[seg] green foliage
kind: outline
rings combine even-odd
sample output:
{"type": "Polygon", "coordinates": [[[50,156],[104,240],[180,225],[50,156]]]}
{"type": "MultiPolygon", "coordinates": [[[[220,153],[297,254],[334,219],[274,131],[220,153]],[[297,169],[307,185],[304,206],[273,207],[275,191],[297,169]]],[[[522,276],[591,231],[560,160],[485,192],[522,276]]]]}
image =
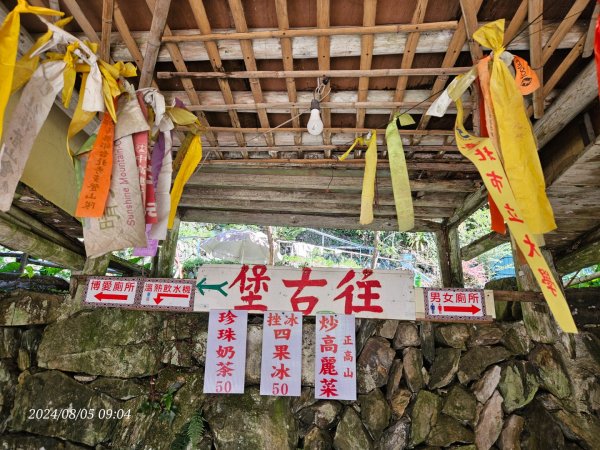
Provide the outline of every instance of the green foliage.
{"type": "MultiPolygon", "coordinates": [[[[600,277],[593,280],[577,284],[573,284],[568,287],[570,288],[575,288],[596,287],[600,287],[600,277]]],[[[600,264],[593,266],[588,270],[590,275],[594,273],[600,272],[600,264]]],[[[568,283],[571,277],[575,276],[576,277],[586,276],[586,272],[572,275],[565,280],[568,283]]]]}
{"type": "Polygon", "coordinates": [[[33,267],[29,266],[25,266],[23,274],[20,276],[23,277],[32,278],[35,274],[33,267]]]}
{"type": "Polygon", "coordinates": [[[15,262],[11,262],[3,264],[0,268],[0,273],[14,273],[19,272],[20,268],[20,262],[16,261],[15,262]]]}
{"type": "Polygon", "coordinates": [[[191,444],[192,448],[196,448],[204,436],[206,430],[205,425],[205,420],[202,413],[202,409],[199,409],[183,427],[181,432],[177,434],[176,438],[171,445],[171,450],[185,450],[191,444]]]}
{"type": "Polygon", "coordinates": [[[182,385],[181,383],[177,382],[172,384],[164,394],[157,400],[156,400],[151,396],[144,402],[140,405],[139,412],[146,414],[150,414],[155,411],[159,411],[159,419],[167,420],[171,425],[178,411],[178,408],[174,401],[175,394],[182,385]]]}

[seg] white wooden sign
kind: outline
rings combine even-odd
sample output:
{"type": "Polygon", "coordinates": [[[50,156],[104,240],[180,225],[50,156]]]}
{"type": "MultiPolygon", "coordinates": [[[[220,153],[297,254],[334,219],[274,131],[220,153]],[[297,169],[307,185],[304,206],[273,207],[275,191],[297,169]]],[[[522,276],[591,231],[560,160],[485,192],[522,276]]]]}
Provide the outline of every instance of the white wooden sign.
{"type": "Polygon", "coordinates": [[[300,396],[301,392],[302,340],[302,314],[298,312],[269,311],[264,314],[261,369],[260,395],[286,396],[300,396]]]}
{"type": "Polygon", "coordinates": [[[88,279],[85,300],[86,303],[99,305],[134,305],[138,284],[138,280],[122,280],[118,278],[98,277],[88,279]]]}
{"type": "Polygon", "coordinates": [[[198,273],[196,298],[193,311],[208,311],[215,308],[224,308],[262,313],[268,310],[296,311],[308,315],[324,313],[352,314],[360,318],[415,320],[415,312],[413,278],[412,272],[401,270],[388,271],[363,269],[304,268],[277,267],[261,265],[208,265],[200,267],[198,273]]]}
{"type": "Polygon", "coordinates": [[[186,308],[191,306],[194,295],[194,288],[188,284],[184,284],[175,280],[166,279],[158,281],[156,280],[144,282],[141,301],[141,305],[149,307],[155,307],[159,305],[165,307],[186,308]]]}
{"type": "Polygon", "coordinates": [[[356,359],[355,336],[355,319],[354,315],[319,314],[316,318],[315,380],[315,398],[322,399],[356,400],[356,359]]]}
{"type": "Polygon", "coordinates": [[[216,310],[211,310],[209,316],[209,322],[203,393],[216,393],[227,394],[244,392],[246,349],[248,311],[216,310]]]}
{"type": "Polygon", "coordinates": [[[423,292],[424,310],[426,319],[440,321],[478,321],[491,319],[486,312],[486,304],[484,290],[456,289],[450,288],[440,289],[424,288],[423,292]]]}

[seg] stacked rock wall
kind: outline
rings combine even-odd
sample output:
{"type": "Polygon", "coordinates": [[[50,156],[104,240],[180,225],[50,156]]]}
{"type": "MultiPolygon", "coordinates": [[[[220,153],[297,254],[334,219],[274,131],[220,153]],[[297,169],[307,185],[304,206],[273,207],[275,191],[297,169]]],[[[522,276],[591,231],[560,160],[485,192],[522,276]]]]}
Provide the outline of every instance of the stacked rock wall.
{"type": "Polygon", "coordinates": [[[600,342],[592,334],[566,335],[557,332],[543,305],[523,304],[520,320],[483,325],[414,323],[393,321],[357,321],[358,395],[357,402],[314,400],[314,324],[304,321],[302,395],[297,398],[259,396],[262,316],[250,317],[245,395],[202,395],[203,371],[208,324],[206,314],[166,314],[111,309],[81,310],[63,296],[19,291],[0,299],[0,449],[169,449],[173,448],[204,449],[386,449],[423,448],[501,449],[600,449],[600,342]],[[67,417],[43,417],[43,410],[67,411],[67,417]],[[68,417],[69,410],[88,411],[88,417],[68,417]]]}

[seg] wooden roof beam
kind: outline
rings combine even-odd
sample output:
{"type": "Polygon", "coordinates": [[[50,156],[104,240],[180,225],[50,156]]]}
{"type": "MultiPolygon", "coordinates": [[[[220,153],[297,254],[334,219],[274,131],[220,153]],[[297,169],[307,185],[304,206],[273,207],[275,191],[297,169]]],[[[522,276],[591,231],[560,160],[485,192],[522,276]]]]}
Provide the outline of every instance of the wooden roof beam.
{"type": "MultiPolygon", "coordinates": [[[[371,68],[373,54],[374,38],[372,34],[361,35],[361,45],[360,70],[369,71],[371,68]]],[[[363,3],[363,27],[375,26],[376,11],[377,7],[377,0],[365,0],[363,3]]],[[[369,88],[369,78],[364,76],[359,78],[358,89],[358,101],[363,102],[367,100],[369,88]]],[[[364,108],[358,108],[356,115],[356,125],[358,129],[364,127],[365,116],[366,112],[364,108]]],[[[358,156],[360,150],[355,149],[355,156],[358,156]]]]}
{"type": "Polygon", "coordinates": [[[100,44],[100,40],[96,32],[84,13],[81,9],[76,0],[64,0],[64,3],[77,23],[83,31],[87,39],[91,42],[100,44]]]}
{"type": "Polygon", "coordinates": [[[550,39],[546,43],[543,49],[542,58],[542,63],[545,65],[569,30],[570,30],[591,0],[576,0],[571,7],[563,20],[555,31],[550,39]]]}
{"type": "Polygon", "coordinates": [[[544,113],[543,94],[543,51],[542,47],[543,9],[543,0],[529,0],[528,14],[529,30],[530,52],[530,65],[538,77],[540,84],[540,88],[533,92],[533,106],[534,116],[537,120],[542,117],[544,113]]]}
{"type": "MultiPolygon", "coordinates": [[[[185,60],[177,44],[171,43],[167,43],[166,46],[173,63],[178,71],[187,71],[185,60]]],[[[182,78],[181,82],[187,94],[191,104],[199,105],[200,103],[199,98],[192,81],[190,79],[182,78]]],[[[146,0],[146,3],[150,11],[154,11],[158,6],[158,2],[171,1],[169,0],[146,0]]],[[[218,146],[218,142],[216,136],[208,129],[206,136],[212,146],[218,146]]],[[[204,113],[200,112],[195,113],[199,118],[201,123],[208,128],[210,127],[204,113]]],[[[172,33],[166,21],[166,17],[164,17],[165,23],[163,33],[160,35],[171,35],[172,33]]],[[[154,70],[156,59],[152,65],[154,70]]],[[[147,64],[146,56],[144,63],[147,64]]],[[[153,24],[155,19],[153,16],[153,24]]]]}
{"type": "Polygon", "coordinates": [[[586,35],[586,39],[582,56],[586,58],[592,55],[594,50],[595,32],[596,25],[598,16],[600,12],[600,4],[596,3],[593,10],[586,35]]]}
{"type": "MultiPolygon", "coordinates": [[[[189,4],[191,8],[196,23],[202,35],[206,35],[211,34],[212,30],[203,2],[196,0],[189,0],[189,4]]],[[[212,41],[207,41],[204,45],[208,54],[211,65],[214,71],[219,71],[223,70],[223,66],[217,44],[212,41]]],[[[223,96],[225,103],[230,104],[234,103],[233,96],[228,80],[218,80],[220,90],[223,96]]],[[[240,121],[236,111],[230,111],[229,116],[233,127],[241,127],[240,121]]],[[[246,146],[245,138],[242,133],[236,133],[236,140],[239,146],[246,146]]]]}
{"type": "MultiPolygon", "coordinates": [[[[329,76],[322,73],[330,70],[330,39],[327,35],[318,36],[318,47],[317,52],[319,72],[321,72],[321,74],[310,76],[316,78],[322,76],[329,76]]],[[[330,24],[330,0],[317,0],[317,27],[324,29],[329,28],[330,24]]],[[[323,143],[326,145],[331,144],[331,114],[329,109],[326,108],[321,111],[321,115],[324,126],[323,135],[323,143]]],[[[327,95],[326,97],[319,99],[323,101],[327,100],[327,95]]]]}
{"type": "Polygon", "coordinates": [[[100,51],[100,58],[106,61],[110,61],[110,43],[112,28],[114,8],[114,0],[103,0],[102,17],[102,29],[100,51]]]}
{"type": "Polygon", "coordinates": [[[156,0],[152,9],[152,22],[150,30],[149,37],[144,58],[144,64],[141,69],[139,88],[143,88],[150,87],[153,77],[154,70],[157,60],[163,34],[164,34],[171,0],[156,0]]]}
{"type": "Polygon", "coordinates": [[[443,21],[439,22],[412,24],[375,25],[371,26],[346,26],[307,28],[281,28],[278,30],[257,30],[245,32],[224,32],[205,34],[182,34],[163,37],[163,42],[202,42],[226,40],[260,39],[273,38],[278,39],[317,36],[362,35],[392,33],[430,32],[435,31],[456,30],[458,21],[443,21]]]}
{"type": "Polygon", "coordinates": [[[243,79],[280,78],[315,78],[323,76],[332,78],[345,77],[352,77],[356,78],[363,77],[406,76],[429,76],[456,75],[464,73],[471,69],[469,67],[443,67],[439,68],[421,68],[401,69],[335,70],[326,69],[310,70],[288,71],[263,71],[253,70],[229,72],[215,72],[165,71],[157,72],[158,79],[170,79],[179,77],[190,78],[202,78],[243,79]]]}
{"type": "MultiPolygon", "coordinates": [[[[401,69],[411,69],[420,36],[420,32],[413,32],[408,35],[404,51],[402,55],[401,69]]],[[[418,25],[423,23],[428,3],[428,0],[418,0],[415,10],[412,17],[411,24],[418,26],[418,25]]],[[[408,80],[408,76],[400,76],[397,81],[394,97],[394,102],[402,102],[404,98],[408,80]]]]}
{"type": "MultiPolygon", "coordinates": [[[[263,146],[240,147],[234,146],[221,146],[217,148],[202,146],[206,152],[218,150],[225,152],[239,152],[246,151],[250,153],[255,152],[282,153],[298,153],[301,160],[302,158],[302,153],[309,152],[329,152],[330,156],[334,152],[343,153],[348,149],[348,145],[303,145],[299,146],[295,145],[263,146]]],[[[421,145],[413,146],[408,144],[403,147],[406,152],[417,152],[421,153],[426,152],[436,153],[440,151],[451,152],[455,154],[458,158],[463,159],[455,145],[421,145]]],[[[386,145],[378,145],[378,152],[382,158],[387,149],[386,145]]]]}
{"type": "MultiPolygon", "coordinates": [[[[229,4],[237,32],[247,32],[248,29],[241,0],[229,0],[229,4]]],[[[257,66],[252,44],[251,40],[240,40],[240,44],[244,58],[245,67],[248,72],[257,72],[257,66]]],[[[263,103],[263,98],[262,89],[259,80],[249,76],[250,87],[256,103],[263,103]]],[[[268,116],[265,109],[257,109],[260,125],[264,128],[270,128],[268,116]]],[[[274,144],[273,134],[267,133],[266,137],[267,142],[270,146],[274,144]]]]}
{"type": "MultiPolygon", "coordinates": [[[[280,40],[282,55],[283,67],[285,71],[294,71],[292,39],[288,37],[282,37],[280,40]]],[[[289,30],[289,21],[287,5],[287,0],[275,0],[275,4],[278,23],[280,30],[289,30]]],[[[286,87],[290,103],[297,103],[297,95],[295,78],[286,78],[286,87]]],[[[290,109],[291,120],[293,128],[300,128],[299,110],[297,106],[290,109]]],[[[297,132],[294,136],[294,141],[296,145],[302,145],[302,134],[297,132]]]]}
{"type": "Polygon", "coordinates": [[[502,235],[492,231],[489,233],[462,247],[460,251],[462,260],[468,261],[502,244],[510,241],[510,237],[508,234],[502,235]]]}
{"type": "MultiPolygon", "coordinates": [[[[382,218],[376,217],[370,225],[359,225],[358,216],[343,216],[331,217],[307,214],[284,214],[216,211],[197,209],[181,209],[181,220],[186,221],[213,223],[229,223],[283,226],[289,226],[319,228],[352,229],[368,229],[386,231],[397,231],[398,226],[395,218],[382,218]]],[[[436,231],[441,228],[438,223],[428,220],[416,219],[414,231],[436,231]]]]}
{"type": "MultiPolygon", "coordinates": [[[[306,128],[287,128],[281,127],[276,129],[262,128],[245,128],[219,127],[215,126],[210,128],[214,132],[225,132],[234,133],[238,131],[244,133],[258,133],[260,134],[268,132],[277,133],[286,133],[305,132],[306,128]]],[[[401,135],[413,135],[426,136],[435,135],[446,136],[454,134],[454,130],[443,130],[439,129],[431,130],[421,130],[401,129],[399,131],[401,135]]],[[[332,133],[343,133],[352,134],[357,132],[362,133],[366,133],[372,129],[366,128],[335,127],[331,127],[326,130],[332,133]]],[[[177,129],[183,130],[187,130],[188,128],[184,126],[178,126],[177,129]]],[[[385,128],[375,130],[379,133],[385,133],[385,128]]]]}
{"type": "Polygon", "coordinates": [[[521,27],[525,21],[528,11],[528,0],[522,0],[520,4],[515,13],[510,20],[505,30],[504,41],[504,46],[508,46],[508,45],[519,33],[523,31],[521,27]]]}
{"type": "Polygon", "coordinates": [[[478,28],[477,14],[479,7],[477,4],[477,0],[460,0],[460,4],[465,26],[469,48],[474,65],[483,57],[483,52],[480,45],[473,39],[473,34],[478,28]]]}

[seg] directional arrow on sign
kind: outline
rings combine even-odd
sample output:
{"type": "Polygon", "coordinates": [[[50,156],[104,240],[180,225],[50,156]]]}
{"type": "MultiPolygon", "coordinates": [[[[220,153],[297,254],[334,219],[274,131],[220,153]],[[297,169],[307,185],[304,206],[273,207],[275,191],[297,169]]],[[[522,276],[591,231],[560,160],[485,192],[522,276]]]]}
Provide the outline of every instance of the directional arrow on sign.
{"type": "Polygon", "coordinates": [[[469,313],[472,315],[474,315],[481,311],[481,309],[475,305],[471,304],[470,306],[444,306],[443,309],[446,312],[458,312],[469,313]]]}
{"type": "Polygon", "coordinates": [[[94,297],[98,300],[100,301],[105,300],[110,300],[125,301],[128,299],[128,295],[124,294],[110,294],[102,292],[98,292],[94,297]]]}
{"type": "Polygon", "coordinates": [[[159,293],[154,299],[154,301],[157,305],[161,303],[164,299],[168,297],[179,298],[188,298],[190,294],[163,293],[159,293]]]}
{"type": "Polygon", "coordinates": [[[196,285],[201,295],[205,295],[205,290],[212,290],[219,291],[223,296],[227,297],[228,295],[226,291],[222,288],[228,284],[228,282],[226,281],[220,284],[212,284],[214,285],[205,284],[206,282],[206,277],[205,277],[196,285]]]}

